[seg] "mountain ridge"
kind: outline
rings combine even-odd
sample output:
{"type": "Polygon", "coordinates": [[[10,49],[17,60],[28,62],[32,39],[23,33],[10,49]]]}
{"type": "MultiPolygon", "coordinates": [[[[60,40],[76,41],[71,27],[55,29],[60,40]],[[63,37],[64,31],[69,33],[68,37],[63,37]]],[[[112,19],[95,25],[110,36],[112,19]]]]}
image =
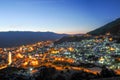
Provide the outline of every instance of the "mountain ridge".
{"type": "Polygon", "coordinates": [[[30,44],[40,41],[52,40],[55,41],[57,39],[59,39],[63,37],[63,36],[67,36],[69,34],[59,34],[52,32],[38,32],[24,31],[9,31],[7,32],[0,32],[0,46],[1,48],[8,47],[13,47],[23,45],[30,44]]]}
{"type": "Polygon", "coordinates": [[[83,36],[75,36],[77,35],[71,36],[66,36],[62,38],[55,42],[56,43],[69,42],[76,41],[80,41],[84,39],[88,39],[92,38],[97,35],[97,36],[104,35],[109,32],[110,32],[113,37],[114,40],[117,40],[115,41],[120,43],[120,18],[117,18],[117,19],[106,24],[101,27],[98,28],[94,30],[89,32],[86,34],[85,35],[87,35],[88,34],[89,35],[89,34],[92,35],[90,38],[90,36],[86,36],[82,35],[83,36]]]}
{"type": "Polygon", "coordinates": [[[116,35],[120,33],[120,18],[117,18],[117,19],[106,24],[101,27],[98,28],[92,31],[88,32],[88,34],[95,35],[103,35],[107,33],[108,32],[109,32],[114,35],[116,35]]]}

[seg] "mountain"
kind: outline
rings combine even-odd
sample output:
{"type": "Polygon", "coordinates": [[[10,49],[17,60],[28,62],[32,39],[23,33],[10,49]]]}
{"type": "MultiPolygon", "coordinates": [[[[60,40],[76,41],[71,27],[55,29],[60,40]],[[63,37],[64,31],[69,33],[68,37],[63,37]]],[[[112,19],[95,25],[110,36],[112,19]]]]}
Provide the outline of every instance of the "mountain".
{"type": "Polygon", "coordinates": [[[24,31],[26,32],[22,31],[11,31],[9,32],[0,32],[0,47],[2,48],[7,47],[11,47],[23,45],[30,44],[40,41],[53,40],[59,39],[63,37],[63,36],[67,36],[67,34],[59,34],[51,32],[34,32],[24,31]]]}
{"type": "MultiPolygon", "coordinates": [[[[117,19],[99,28],[94,30],[87,33],[86,35],[89,34],[94,36],[95,35],[103,35],[109,32],[113,35],[113,39],[117,41],[118,42],[120,42],[120,18],[117,19]]],[[[92,37],[88,36],[83,36],[85,35],[81,36],[73,35],[75,36],[66,36],[62,38],[55,42],[56,43],[68,42],[75,41],[80,41],[84,39],[89,39],[93,37],[91,36],[92,37]]]]}
{"type": "Polygon", "coordinates": [[[92,31],[88,32],[88,34],[95,35],[103,35],[107,33],[108,32],[109,32],[113,35],[120,35],[120,18],[117,19],[99,28],[92,31]]]}
{"type": "Polygon", "coordinates": [[[116,42],[120,43],[120,18],[117,19],[99,28],[92,31],[88,32],[88,34],[95,35],[103,35],[109,32],[110,32],[111,36],[112,34],[113,40],[116,40],[116,42]]]}

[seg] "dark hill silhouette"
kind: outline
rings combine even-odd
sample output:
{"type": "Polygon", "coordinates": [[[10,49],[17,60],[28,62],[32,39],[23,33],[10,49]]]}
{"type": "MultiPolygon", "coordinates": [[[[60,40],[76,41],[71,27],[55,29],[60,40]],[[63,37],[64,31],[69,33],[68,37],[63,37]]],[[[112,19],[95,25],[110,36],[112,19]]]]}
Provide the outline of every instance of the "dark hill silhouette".
{"type": "Polygon", "coordinates": [[[30,44],[40,41],[53,40],[59,39],[62,38],[62,37],[68,35],[66,34],[59,34],[51,32],[34,32],[24,31],[26,32],[20,31],[11,31],[9,32],[0,32],[0,46],[1,48],[6,47],[11,47],[23,45],[30,44]]]}
{"type": "MultiPolygon", "coordinates": [[[[99,28],[94,30],[87,33],[88,34],[95,36],[96,35],[104,35],[109,32],[113,35],[113,39],[117,41],[118,42],[120,42],[120,18],[117,19],[99,28]]],[[[93,37],[78,36],[76,35],[73,36],[66,36],[55,42],[56,43],[68,42],[75,41],[80,41],[84,39],[89,39],[93,37]]]]}
{"type": "Polygon", "coordinates": [[[65,42],[76,42],[80,41],[84,39],[90,39],[92,37],[88,36],[90,37],[82,35],[78,36],[76,35],[72,35],[74,36],[65,36],[62,38],[54,42],[56,44],[62,43],[65,42]]]}
{"type": "Polygon", "coordinates": [[[116,42],[120,43],[120,18],[117,19],[99,28],[92,31],[88,32],[88,34],[95,35],[103,35],[109,32],[110,32],[113,37],[113,40],[116,40],[116,42]]]}
{"type": "Polygon", "coordinates": [[[103,35],[107,33],[108,32],[109,32],[114,35],[119,35],[120,37],[120,18],[117,19],[99,28],[92,31],[88,32],[88,34],[95,35],[103,35]]]}

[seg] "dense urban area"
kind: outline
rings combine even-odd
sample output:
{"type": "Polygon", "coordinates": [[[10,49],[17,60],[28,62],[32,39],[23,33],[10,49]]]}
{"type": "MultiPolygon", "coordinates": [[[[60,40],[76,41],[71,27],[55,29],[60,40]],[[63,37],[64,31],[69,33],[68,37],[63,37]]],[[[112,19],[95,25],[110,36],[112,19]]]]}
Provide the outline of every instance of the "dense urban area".
{"type": "MultiPolygon", "coordinates": [[[[101,80],[101,78],[115,77],[117,78],[114,80],[120,80],[116,77],[119,77],[120,73],[120,44],[113,40],[112,35],[111,37],[110,33],[106,33],[106,35],[98,36],[93,37],[89,39],[84,39],[80,41],[74,42],[63,42],[59,44],[54,44],[54,42],[50,41],[43,41],[28,45],[23,45],[18,47],[6,48],[0,48],[0,79],[5,80],[74,80],[101,80]]],[[[87,34],[86,34],[83,36],[92,36],[87,34]]]]}

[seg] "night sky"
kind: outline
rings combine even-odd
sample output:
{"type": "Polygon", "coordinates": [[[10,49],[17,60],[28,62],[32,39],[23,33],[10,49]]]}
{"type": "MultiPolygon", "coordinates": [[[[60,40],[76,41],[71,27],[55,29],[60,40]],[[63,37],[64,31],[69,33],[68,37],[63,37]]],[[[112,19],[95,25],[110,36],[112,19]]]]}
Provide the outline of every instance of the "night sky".
{"type": "Polygon", "coordinates": [[[116,19],[120,17],[120,0],[0,0],[0,31],[50,31],[58,33],[65,33],[72,34],[81,33],[85,33],[89,31],[93,30],[103,25],[116,19]]]}

